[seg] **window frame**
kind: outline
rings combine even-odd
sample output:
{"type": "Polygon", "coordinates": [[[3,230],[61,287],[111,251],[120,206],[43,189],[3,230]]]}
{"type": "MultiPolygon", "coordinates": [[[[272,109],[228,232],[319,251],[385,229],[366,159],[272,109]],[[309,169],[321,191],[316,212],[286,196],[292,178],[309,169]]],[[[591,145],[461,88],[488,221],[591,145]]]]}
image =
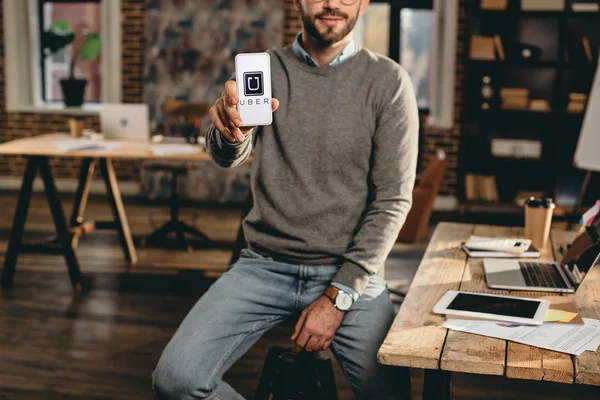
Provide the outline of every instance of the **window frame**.
{"type": "MultiPolygon", "coordinates": [[[[44,50],[42,46],[43,25],[43,21],[45,17],[43,8],[45,4],[50,3],[64,4],[67,3],[94,3],[99,4],[100,9],[102,9],[102,0],[34,0],[37,4],[37,27],[31,27],[37,32],[32,32],[32,35],[37,34],[38,40],[37,50],[32,48],[32,51],[37,51],[39,55],[43,54],[44,50]]],[[[39,56],[39,66],[37,71],[41,80],[40,86],[34,90],[34,93],[41,94],[41,104],[54,104],[59,102],[52,100],[48,100],[46,94],[46,76],[45,72],[46,66],[43,58],[39,56]]],[[[85,101],[89,104],[99,104],[102,102],[92,101],[85,101]]],[[[103,29],[106,24],[102,21],[103,29]]],[[[33,4],[33,0],[32,2],[29,4],[33,4]]],[[[102,63],[104,65],[104,59],[102,63]]]]}
{"type": "MultiPolygon", "coordinates": [[[[36,113],[98,114],[102,103],[120,103],[122,101],[121,0],[98,0],[101,4],[102,37],[102,103],[85,102],[82,107],[65,107],[64,104],[43,103],[34,97],[35,90],[39,90],[42,83],[40,66],[41,60],[40,46],[41,46],[39,18],[41,17],[41,10],[38,9],[39,0],[3,1],[5,54],[12,54],[13,57],[5,57],[6,109],[8,112],[36,112],[36,113]]],[[[78,2],[74,0],[61,0],[52,2],[78,2]]]]}
{"type": "MultiPolygon", "coordinates": [[[[370,4],[390,4],[390,19],[389,24],[390,28],[389,37],[389,47],[388,51],[389,57],[400,64],[401,45],[402,41],[401,35],[402,31],[401,16],[402,9],[406,8],[420,10],[431,10],[433,13],[433,0],[371,0],[370,4]]],[[[428,108],[419,108],[419,113],[422,115],[429,115],[430,109],[428,108]]]]}

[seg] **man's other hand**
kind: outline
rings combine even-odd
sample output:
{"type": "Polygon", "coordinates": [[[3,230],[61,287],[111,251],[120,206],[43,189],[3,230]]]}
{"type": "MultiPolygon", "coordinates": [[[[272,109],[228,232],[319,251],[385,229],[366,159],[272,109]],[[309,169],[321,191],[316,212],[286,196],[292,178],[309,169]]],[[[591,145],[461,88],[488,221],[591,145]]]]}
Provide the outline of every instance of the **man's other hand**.
{"type": "Polygon", "coordinates": [[[295,341],[292,351],[297,354],[303,350],[311,352],[324,350],[328,349],[335,334],[340,326],[345,315],[343,311],[337,309],[329,298],[324,295],[316,300],[303,311],[295,327],[295,331],[290,340],[295,341]]]}

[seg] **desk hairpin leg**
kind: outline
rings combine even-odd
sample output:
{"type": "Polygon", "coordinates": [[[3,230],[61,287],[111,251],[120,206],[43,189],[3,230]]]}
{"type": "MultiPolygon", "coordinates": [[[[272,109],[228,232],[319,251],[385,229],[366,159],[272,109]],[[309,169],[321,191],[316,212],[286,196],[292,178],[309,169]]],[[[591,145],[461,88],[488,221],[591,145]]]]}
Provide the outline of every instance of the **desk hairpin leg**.
{"type": "Polygon", "coordinates": [[[1,284],[3,288],[7,288],[11,287],[13,282],[18,254],[20,249],[32,193],[34,180],[36,174],[37,164],[35,159],[30,158],[27,163],[16,207],[6,255],[2,272],[1,284]]]}
{"type": "Polygon", "coordinates": [[[127,261],[133,264],[137,264],[137,254],[126,215],[115,172],[111,159],[100,159],[100,168],[103,179],[106,185],[108,199],[115,219],[114,223],[127,261]]]}
{"type": "Polygon", "coordinates": [[[450,371],[434,370],[425,370],[423,392],[423,400],[451,400],[451,387],[452,389],[451,375],[450,371]]]}
{"type": "Polygon", "coordinates": [[[81,225],[84,221],[83,217],[87,203],[90,188],[93,177],[96,161],[90,158],[84,158],[82,162],[78,186],[77,190],[75,194],[70,224],[71,227],[76,227],[81,225]]]}
{"type": "Polygon", "coordinates": [[[85,290],[78,262],[73,246],[72,235],[68,228],[63,210],[53,178],[48,158],[44,157],[29,157],[17,205],[2,275],[2,287],[7,288],[12,286],[18,254],[22,252],[48,254],[61,254],[65,257],[72,286],[77,292],[85,290]],[[32,193],[34,179],[38,169],[44,184],[45,193],[56,229],[58,247],[51,244],[23,244],[22,239],[32,193]]]}

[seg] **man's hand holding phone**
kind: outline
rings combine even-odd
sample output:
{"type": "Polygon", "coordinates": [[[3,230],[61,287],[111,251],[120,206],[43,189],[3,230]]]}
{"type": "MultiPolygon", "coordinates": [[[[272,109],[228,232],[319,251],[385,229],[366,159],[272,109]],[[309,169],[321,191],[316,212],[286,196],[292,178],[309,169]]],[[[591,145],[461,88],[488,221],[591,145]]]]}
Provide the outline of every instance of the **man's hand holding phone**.
{"type": "MultiPolygon", "coordinates": [[[[229,141],[233,143],[244,141],[246,137],[256,126],[242,126],[243,122],[238,111],[238,104],[239,100],[237,87],[237,83],[233,80],[230,80],[225,83],[225,88],[221,96],[210,109],[210,113],[211,121],[219,132],[229,141]]],[[[272,112],[275,112],[279,106],[279,101],[273,97],[271,104],[272,112]]]]}

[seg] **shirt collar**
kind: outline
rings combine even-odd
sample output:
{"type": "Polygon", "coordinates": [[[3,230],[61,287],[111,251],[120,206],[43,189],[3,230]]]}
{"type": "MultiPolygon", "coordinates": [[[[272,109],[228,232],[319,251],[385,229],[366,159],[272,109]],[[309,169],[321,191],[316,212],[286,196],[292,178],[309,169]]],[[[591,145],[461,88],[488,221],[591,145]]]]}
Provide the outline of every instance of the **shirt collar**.
{"type": "MultiPolygon", "coordinates": [[[[319,67],[316,61],[306,52],[302,46],[302,34],[303,33],[299,32],[296,37],[292,45],[292,50],[297,57],[300,61],[305,63],[310,66],[319,67]]],[[[342,63],[351,57],[355,52],[356,45],[354,39],[348,43],[340,53],[328,66],[331,66],[342,63]]]]}

